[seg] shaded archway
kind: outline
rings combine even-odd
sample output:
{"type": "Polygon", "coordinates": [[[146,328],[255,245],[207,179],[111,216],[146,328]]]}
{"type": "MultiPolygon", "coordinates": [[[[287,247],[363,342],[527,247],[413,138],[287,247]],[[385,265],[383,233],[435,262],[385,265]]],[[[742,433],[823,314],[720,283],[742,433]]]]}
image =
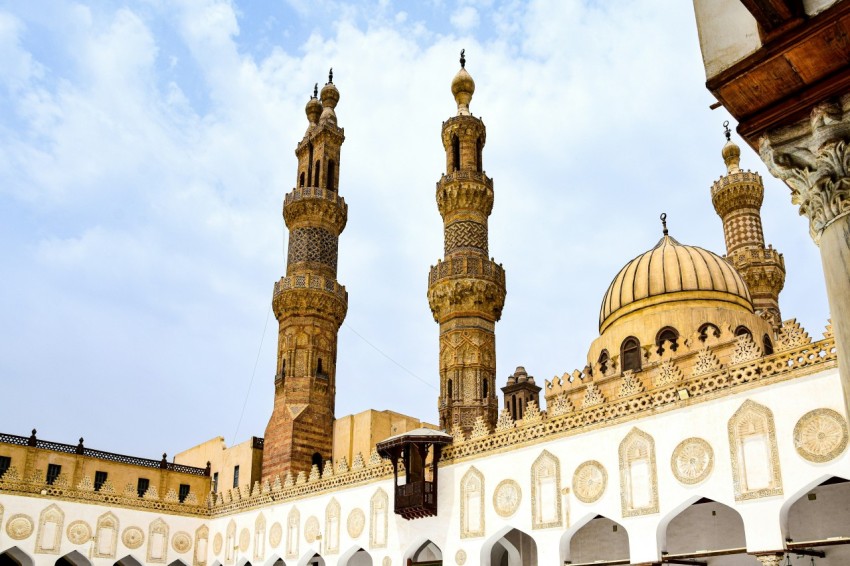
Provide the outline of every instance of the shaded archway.
{"type": "Polygon", "coordinates": [[[33,566],[34,562],[27,554],[17,547],[12,547],[0,554],[0,566],[33,566]]]}
{"type": "Polygon", "coordinates": [[[418,543],[406,557],[404,564],[411,566],[440,566],[442,563],[442,554],[441,549],[433,542],[427,539],[418,543]]]}
{"type": "Polygon", "coordinates": [[[298,563],[298,566],[325,566],[325,561],[323,557],[314,550],[310,550],[302,556],[298,563]]]}
{"type": "Polygon", "coordinates": [[[729,506],[707,498],[695,496],[676,508],[661,521],[658,527],[658,541],[661,552],[668,559],[698,562],[705,562],[709,557],[711,566],[735,566],[758,565],[759,561],[754,557],[746,554],[746,543],[743,519],[737,511],[729,506]]]}
{"type": "Polygon", "coordinates": [[[367,551],[360,547],[352,547],[339,557],[338,566],[373,566],[373,561],[371,556],[367,551]]]}
{"type": "Polygon", "coordinates": [[[131,555],[128,555],[115,562],[114,566],[142,566],[142,564],[131,555]]]}
{"type": "Polygon", "coordinates": [[[537,548],[534,539],[529,535],[517,529],[508,526],[501,529],[482,545],[480,560],[482,566],[537,566],[537,548]]]}
{"type": "MultiPolygon", "coordinates": [[[[824,558],[816,558],[816,566],[829,566],[850,564],[850,481],[842,477],[828,476],[810,484],[793,495],[783,506],[781,512],[781,523],[788,550],[805,548],[826,553],[824,558]]],[[[791,565],[810,565],[810,558],[791,554],[791,565]]]]}
{"type": "Polygon", "coordinates": [[[576,528],[566,532],[562,538],[561,545],[564,560],[569,561],[573,564],[588,564],[601,561],[608,562],[626,561],[621,563],[627,564],[629,559],[629,538],[626,529],[618,523],[601,515],[595,515],[576,522],[576,528]]]}
{"type": "Polygon", "coordinates": [[[169,566],[187,566],[182,560],[178,559],[170,563],[169,566]]]}
{"type": "Polygon", "coordinates": [[[56,560],[55,565],[58,566],[91,566],[91,562],[78,551],[74,550],[56,560]]]}
{"type": "Polygon", "coordinates": [[[285,561],[279,556],[275,554],[270,557],[265,563],[265,566],[286,566],[285,561]]]}

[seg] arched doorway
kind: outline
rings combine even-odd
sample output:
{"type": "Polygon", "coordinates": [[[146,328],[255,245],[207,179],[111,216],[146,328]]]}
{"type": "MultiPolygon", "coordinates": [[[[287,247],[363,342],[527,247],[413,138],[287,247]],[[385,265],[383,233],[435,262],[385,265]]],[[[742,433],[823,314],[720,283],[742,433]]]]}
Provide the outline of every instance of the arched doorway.
{"type": "Polygon", "coordinates": [[[286,566],[285,561],[277,555],[274,555],[266,561],[265,566],[286,566]]]}
{"type": "Polygon", "coordinates": [[[783,522],[790,563],[794,566],[810,566],[812,557],[794,554],[794,550],[807,550],[825,554],[815,558],[815,566],[830,566],[850,564],[850,481],[841,477],[832,476],[820,481],[814,486],[797,493],[783,507],[783,522]]]}
{"type": "Polygon", "coordinates": [[[115,562],[114,566],[142,566],[142,564],[131,555],[128,555],[115,562]]]}
{"type": "Polygon", "coordinates": [[[325,566],[325,561],[323,557],[319,554],[314,552],[306,553],[299,562],[299,566],[325,566]]]}
{"type": "Polygon", "coordinates": [[[0,554],[0,566],[33,566],[33,560],[25,553],[17,547],[12,547],[0,554]]]}
{"type": "Polygon", "coordinates": [[[417,547],[410,557],[407,566],[442,566],[442,554],[440,548],[430,540],[426,540],[417,547]]]}
{"type": "Polygon", "coordinates": [[[660,523],[659,544],[666,559],[697,562],[704,562],[710,557],[711,566],[758,566],[760,563],[757,558],[746,554],[746,544],[743,520],[739,513],[731,507],[707,498],[696,498],[675,510],[668,519],[660,523]]]}
{"type": "Polygon", "coordinates": [[[482,546],[481,555],[481,566],[537,566],[537,548],[534,539],[522,531],[509,527],[505,527],[494,535],[482,546]]]}
{"type": "Polygon", "coordinates": [[[91,562],[82,555],[82,554],[75,550],[59,558],[55,563],[56,566],[91,566],[91,562]]]}
{"type": "Polygon", "coordinates": [[[588,520],[573,533],[569,540],[568,545],[562,543],[562,548],[566,547],[567,553],[564,560],[568,560],[573,564],[588,564],[601,561],[608,562],[624,561],[623,564],[628,564],[629,556],[629,538],[626,529],[618,523],[601,515],[596,515],[588,520]]]}
{"type": "Polygon", "coordinates": [[[373,566],[373,561],[371,556],[367,551],[360,547],[353,547],[341,555],[338,561],[338,566],[373,566]]]}

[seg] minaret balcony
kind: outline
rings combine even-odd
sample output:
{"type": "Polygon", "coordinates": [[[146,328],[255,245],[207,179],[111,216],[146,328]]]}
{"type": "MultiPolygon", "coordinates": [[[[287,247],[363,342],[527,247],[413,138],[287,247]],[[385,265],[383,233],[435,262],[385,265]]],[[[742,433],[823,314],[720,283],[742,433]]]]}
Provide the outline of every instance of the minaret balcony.
{"type": "Polygon", "coordinates": [[[436,183],[436,197],[439,211],[444,220],[455,211],[464,210],[472,210],[488,216],[492,211],[494,199],[493,182],[486,174],[473,171],[457,171],[444,176],[436,183]]]}
{"type": "Polygon", "coordinates": [[[344,286],[333,279],[310,273],[304,273],[283,277],[274,285],[273,302],[273,308],[276,316],[279,320],[284,316],[296,316],[315,315],[331,319],[339,326],[343,321],[347,312],[347,292],[344,286]]]}
{"type": "Polygon", "coordinates": [[[466,279],[470,278],[488,280],[505,287],[505,272],[502,266],[494,261],[477,256],[460,256],[447,259],[430,268],[429,277],[429,287],[443,280],[458,278],[466,279]]]}
{"type": "Polygon", "coordinates": [[[347,222],[347,205],[344,199],[337,192],[318,187],[300,187],[294,189],[284,197],[283,214],[287,226],[291,229],[295,224],[307,221],[325,225],[334,231],[337,235],[343,231],[347,222]]]}

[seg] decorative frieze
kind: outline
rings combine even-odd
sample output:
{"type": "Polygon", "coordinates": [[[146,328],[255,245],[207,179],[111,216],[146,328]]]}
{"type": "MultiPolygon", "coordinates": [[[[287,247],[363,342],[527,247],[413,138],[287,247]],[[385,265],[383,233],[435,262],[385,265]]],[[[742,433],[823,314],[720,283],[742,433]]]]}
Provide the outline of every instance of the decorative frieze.
{"type": "Polygon", "coordinates": [[[848,446],[848,429],[847,422],[841,414],[831,409],[821,408],[809,412],[802,416],[796,424],[794,430],[794,445],[799,455],[809,461],[817,463],[828,462],[838,457],[848,446]]]}

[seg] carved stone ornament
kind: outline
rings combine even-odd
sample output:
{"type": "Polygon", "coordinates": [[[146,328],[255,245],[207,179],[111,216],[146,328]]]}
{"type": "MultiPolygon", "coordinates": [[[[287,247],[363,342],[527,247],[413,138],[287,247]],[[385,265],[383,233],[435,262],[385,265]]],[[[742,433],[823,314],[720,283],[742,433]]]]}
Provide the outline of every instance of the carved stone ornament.
{"type": "Polygon", "coordinates": [[[277,548],[280,544],[282,540],[282,526],[279,522],[275,522],[271,527],[269,533],[269,543],[272,548],[277,548]]]}
{"type": "Polygon", "coordinates": [[[385,556],[382,560],[382,566],[391,566],[392,562],[392,560],[390,556],[385,556]]]}
{"type": "Polygon", "coordinates": [[[315,516],[311,516],[305,521],[304,531],[304,535],[305,539],[308,543],[312,543],[316,541],[321,531],[319,520],[315,516]]]}
{"type": "Polygon", "coordinates": [[[807,413],[800,418],[794,429],[794,445],[799,455],[809,461],[817,463],[828,462],[838,457],[848,446],[848,426],[842,415],[832,409],[820,408],[807,413]]]}
{"type": "Polygon", "coordinates": [[[675,447],[671,459],[671,466],[673,474],[679,482],[688,485],[696,484],[706,479],[713,469],[714,457],[713,450],[708,442],[700,438],[693,437],[684,440],[675,447]]]}
{"type": "Polygon", "coordinates": [[[456,553],[455,556],[455,560],[457,565],[459,566],[463,566],[466,562],[467,558],[467,554],[466,553],[463,549],[459,549],[456,553]]]}
{"type": "Polygon", "coordinates": [[[172,548],[177,552],[182,554],[187,552],[191,549],[192,545],[192,540],[190,535],[185,532],[181,531],[172,536],[172,548]]]}
{"type": "Polygon", "coordinates": [[[6,525],[6,531],[9,537],[15,540],[23,540],[29,537],[33,533],[34,527],[34,523],[32,518],[25,514],[15,514],[10,517],[6,525]]]}
{"type": "Polygon", "coordinates": [[[354,508],[349,514],[347,520],[347,529],[349,536],[353,539],[358,538],[363,532],[365,525],[365,513],[359,508],[354,508]]]}
{"type": "Polygon", "coordinates": [[[768,554],[756,555],[756,557],[759,561],[762,566],[782,566],[784,559],[784,555],[781,553],[772,553],[768,554]]]}
{"type": "Polygon", "coordinates": [[[573,490],[577,499],[584,503],[593,503],[599,499],[603,494],[607,486],[607,472],[604,467],[599,461],[591,460],[578,465],[573,477],[573,490]]]}
{"type": "Polygon", "coordinates": [[[223,544],[223,537],[221,533],[216,533],[213,540],[213,550],[216,555],[220,554],[223,544]]]}
{"type": "Polygon", "coordinates": [[[250,547],[251,537],[250,531],[246,528],[244,528],[240,531],[239,540],[239,547],[241,552],[247,552],[250,547]]]}
{"type": "Polygon", "coordinates": [[[125,547],[132,550],[141,547],[145,539],[145,535],[141,528],[134,526],[132,526],[125,529],[122,534],[122,541],[125,547]]]}
{"type": "Polygon", "coordinates": [[[72,544],[79,545],[87,543],[91,539],[92,533],[91,527],[85,521],[77,520],[70,523],[67,528],[66,534],[68,539],[72,544]]]}
{"type": "Polygon", "coordinates": [[[494,491],[493,498],[494,507],[498,515],[502,517],[509,517],[515,513],[518,508],[522,498],[521,488],[517,482],[511,479],[505,479],[500,482],[494,491]]]}

